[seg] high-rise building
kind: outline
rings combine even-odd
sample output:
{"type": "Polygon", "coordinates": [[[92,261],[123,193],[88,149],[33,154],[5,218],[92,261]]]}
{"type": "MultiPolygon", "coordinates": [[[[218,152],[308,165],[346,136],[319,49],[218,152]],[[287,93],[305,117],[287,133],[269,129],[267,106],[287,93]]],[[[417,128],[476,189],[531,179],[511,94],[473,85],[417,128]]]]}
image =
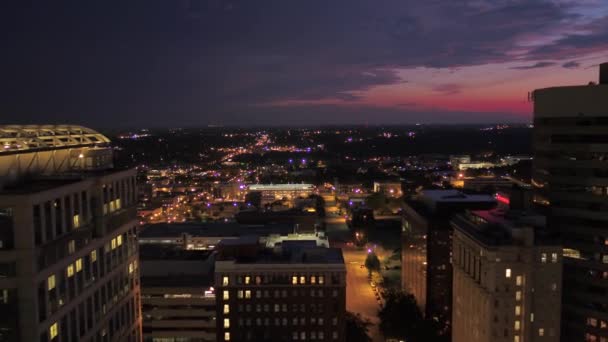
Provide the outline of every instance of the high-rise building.
{"type": "Polygon", "coordinates": [[[600,66],[600,84],[548,88],[537,90],[533,93],[534,107],[534,147],[535,151],[533,181],[536,190],[535,201],[547,209],[549,228],[560,232],[563,240],[564,256],[562,341],[608,341],[608,243],[608,63],[600,66]]]}
{"type": "Polygon", "coordinates": [[[135,170],[113,170],[112,165],[112,151],[105,136],[86,128],[77,126],[0,126],[0,202],[0,341],[70,341],[141,341],[141,331],[139,292],[135,170]]]}
{"type": "Polygon", "coordinates": [[[340,249],[318,247],[314,241],[283,241],[281,245],[272,249],[260,246],[257,239],[244,238],[239,241],[231,240],[221,241],[215,268],[217,328],[217,341],[345,341],[345,282],[346,270],[340,249]]]}
{"type": "Polygon", "coordinates": [[[419,306],[426,317],[436,319],[444,325],[445,333],[449,334],[449,329],[451,318],[452,294],[452,267],[451,262],[452,228],[449,222],[452,216],[467,209],[489,209],[496,205],[495,199],[488,195],[470,195],[454,190],[424,190],[414,199],[406,200],[403,208],[402,227],[402,286],[403,290],[414,295],[419,306]]]}
{"type": "Polygon", "coordinates": [[[560,319],[562,260],[562,251],[558,237],[545,230],[545,217],[521,211],[506,211],[501,209],[473,211],[457,215],[451,220],[454,227],[453,246],[453,301],[452,342],[487,342],[500,341],[519,342],[549,341],[558,342],[560,338],[560,319]]]}

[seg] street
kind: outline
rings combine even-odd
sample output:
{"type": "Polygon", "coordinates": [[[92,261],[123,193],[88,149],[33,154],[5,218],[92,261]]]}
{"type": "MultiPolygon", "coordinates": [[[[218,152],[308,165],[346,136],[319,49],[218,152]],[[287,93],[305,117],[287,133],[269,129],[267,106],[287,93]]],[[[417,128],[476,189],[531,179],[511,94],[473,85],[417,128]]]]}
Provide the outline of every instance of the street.
{"type": "Polygon", "coordinates": [[[344,241],[352,240],[352,236],[347,226],[343,217],[330,217],[326,220],[327,224],[327,233],[333,246],[342,248],[344,258],[347,271],[346,306],[347,311],[357,314],[360,314],[363,319],[371,322],[368,332],[374,342],[381,342],[383,339],[378,328],[379,321],[377,316],[380,305],[368,278],[368,270],[360,265],[364,265],[367,254],[367,249],[347,245],[344,241]]]}

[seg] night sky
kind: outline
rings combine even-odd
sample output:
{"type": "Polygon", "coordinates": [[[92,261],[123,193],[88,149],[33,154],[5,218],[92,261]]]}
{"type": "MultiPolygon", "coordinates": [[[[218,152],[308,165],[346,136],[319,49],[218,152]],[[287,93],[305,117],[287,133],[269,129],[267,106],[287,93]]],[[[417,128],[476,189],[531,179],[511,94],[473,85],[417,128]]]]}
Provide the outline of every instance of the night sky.
{"type": "Polygon", "coordinates": [[[3,1],[0,6],[0,123],[73,123],[96,127],[180,127],[212,124],[235,125],[279,125],[436,123],[529,122],[532,105],[526,101],[529,90],[556,85],[583,84],[597,80],[597,63],[608,61],[608,0],[149,0],[3,1]]]}

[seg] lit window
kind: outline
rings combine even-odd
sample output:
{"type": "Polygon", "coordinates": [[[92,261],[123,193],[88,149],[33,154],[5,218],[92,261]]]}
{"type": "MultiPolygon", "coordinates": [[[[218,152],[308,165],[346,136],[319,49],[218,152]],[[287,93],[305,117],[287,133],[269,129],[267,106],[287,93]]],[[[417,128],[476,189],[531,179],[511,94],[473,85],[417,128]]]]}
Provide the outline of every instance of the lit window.
{"type": "Polygon", "coordinates": [[[224,318],[223,325],[224,328],[230,328],[230,319],[228,318],[224,318]]]}
{"type": "Polygon", "coordinates": [[[68,254],[73,254],[75,251],[75,242],[74,240],[70,240],[68,243],[68,254]]]}
{"type": "Polygon", "coordinates": [[[225,290],[223,292],[223,298],[224,300],[228,300],[229,298],[229,291],[225,290]]]}
{"type": "Polygon", "coordinates": [[[552,283],[551,288],[554,292],[555,291],[557,290],[557,285],[556,283],[552,283]]]}
{"type": "Polygon", "coordinates": [[[256,276],[255,279],[256,284],[261,284],[262,282],[262,278],[260,276],[256,276]]]}
{"type": "Polygon", "coordinates": [[[73,264],[70,264],[67,268],[67,275],[68,277],[72,277],[74,274],[74,268],[73,264]]]}
{"type": "Polygon", "coordinates": [[[115,200],[115,205],[116,209],[120,209],[121,207],[121,199],[119,198],[115,200]]]}
{"type": "Polygon", "coordinates": [[[250,299],[251,297],[251,292],[250,290],[246,290],[245,293],[245,297],[246,299],[250,299]]]}
{"type": "Polygon", "coordinates": [[[520,336],[516,336],[518,335],[514,336],[514,342],[520,342],[520,336]]]}
{"type": "Polygon", "coordinates": [[[520,321],[518,320],[517,319],[514,323],[514,330],[519,331],[520,329],[520,321]]]}
{"type": "Polygon", "coordinates": [[[242,299],[243,297],[243,290],[238,290],[237,293],[237,298],[242,299]]]}
{"type": "Polygon", "coordinates": [[[305,284],[306,282],[306,278],[305,276],[301,276],[300,279],[300,284],[305,284]]]}
{"type": "Polygon", "coordinates": [[[544,336],[544,330],[543,328],[539,328],[538,332],[539,336],[544,336]]]}
{"type": "Polygon", "coordinates": [[[57,337],[58,335],[58,325],[57,323],[53,323],[49,328],[49,336],[51,340],[57,337]]]}
{"type": "Polygon", "coordinates": [[[111,240],[111,248],[113,251],[116,247],[116,243],[117,244],[116,238],[115,238],[111,240]]]}
{"type": "Polygon", "coordinates": [[[250,279],[251,281],[250,276],[245,276],[245,284],[248,284],[246,285],[250,284],[250,279]]]}
{"type": "Polygon", "coordinates": [[[225,332],[224,335],[224,341],[230,341],[230,332],[225,332]]]}
{"type": "Polygon", "coordinates": [[[74,229],[79,227],[80,225],[80,216],[78,215],[74,215],[73,218],[73,227],[74,229]]]}
{"type": "Polygon", "coordinates": [[[134,269],[133,263],[129,263],[128,269],[128,273],[131,274],[133,273],[134,269]]]}
{"type": "Polygon", "coordinates": [[[296,277],[298,276],[292,276],[292,285],[297,285],[298,278],[296,277]]]}
{"type": "Polygon", "coordinates": [[[229,277],[227,276],[223,276],[223,278],[222,282],[223,286],[228,286],[229,284],[229,277]]]}
{"type": "Polygon", "coordinates": [[[588,319],[587,317],[587,325],[595,327],[597,326],[597,319],[589,317],[588,319]]]}
{"type": "Polygon", "coordinates": [[[122,235],[118,235],[116,238],[116,240],[117,246],[121,246],[122,244],[122,235]]]}
{"type": "Polygon", "coordinates": [[[318,278],[318,283],[322,285],[324,284],[324,276],[320,275],[318,278]]]}
{"type": "Polygon", "coordinates": [[[521,276],[517,276],[516,279],[516,284],[517,286],[521,286],[523,282],[523,277],[521,276]]]}
{"type": "Polygon", "coordinates": [[[224,314],[228,314],[230,313],[230,309],[229,304],[224,304],[223,307],[223,312],[224,314]]]}
{"type": "Polygon", "coordinates": [[[516,291],[515,298],[517,301],[521,300],[522,292],[520,291],[516,291]]]}
{"type": "Polygon", "coordinates": [[[531,313],[530,316],[530,322],[534,322],[534,313],[531,313]]]}
{"type": "Polygon", "coordinates": [[[519,316],[521,313],[521,306],[517,305],[515,307],[515,315],[519,316]]]}
{"type": "Polygon", "coordinates": [[[557,253],[552,253],[551,256],[551,260],[554,264],[555,263],[558,261],[558,257],[557,253]]]}
{"type": "Polygon", "coordinates": [[[90,254],[91,262],[96,262],[97,258],[97,255],[96,250],[92,250],[90,254]]]}
{"type": "Polygon", "coordinates": [[[76,268],[76,272],[78,272],[82,271],[82,258],[80,258],[76,260],[75,264],[76,268]]]}
{"type": "Polygon", "coordinates": [[[55,275],[50,275],[47,279],[47,287],[49,291],[55,288],[56,284],[55,279],[55,275]]]}
{"type": "Polygon", "coordinates": [[[511,276],[511,269],[506,269],[505,272],[505,276],[506,278],[510,278],[511,276]]]}
{"type": "Polygon", "coordinates": [[[542,253],[541,256],[541,261],[542,263],[546,263],[547,261],[547,255],[546,253],[542,253]]]}
{"type": "Polygon", "coordinates": [[[310,283],[312,284],[316,284],[316,278],[315,276],[311,276],[310,279],[310,283]]]}

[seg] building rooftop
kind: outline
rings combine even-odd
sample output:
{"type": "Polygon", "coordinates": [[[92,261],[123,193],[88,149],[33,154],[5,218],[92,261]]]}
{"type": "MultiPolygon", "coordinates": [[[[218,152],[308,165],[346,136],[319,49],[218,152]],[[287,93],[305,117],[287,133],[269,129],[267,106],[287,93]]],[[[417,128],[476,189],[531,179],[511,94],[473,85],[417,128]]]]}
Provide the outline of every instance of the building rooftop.
{"type": "Polygon", "coordinates": [[[153,238],[164,238],[179,237],[185,234],[195,237],[230,237],[248,235],[256,235],[261,236],[274,234],[285,235],[293,233],[294,228],[293,224],[276,224],[252,225],[233,223],[159,223],[148,225],[143,227],[139,235],[140,239],[153,238]]]}
{"type": "Polygon", "coordinates": [[[0,155],[18,152],[30,152],[39,150],[43,150],[89,146],[95,146],[99,144],[105,144],[111,142],[108,138],[92,129],[81,126],[73,125],[0,125],[0,144],[3,146],[0,149],[0,155]]]}
{"type": "MultiPolygon", "coordinates": [[[[316,241],[300,240],[295,241],[285,241],[274,248],[266,248],[258,245],[254,253],[247,253],[236,256],[229,254],[220,261],[231,261],[237,264],[332,264],[344,264],[344,261],[341,249],[335,248],[317,247],[316,241]]],[[[252,245],[243,244],[243,248],[251,247],[252,245]]]]}
{"type": "Polygon", "coordinates": [[[139,254],[140,260],[206,260],[211,256],[212,252],[207,250],[188,250],[180,247],[176,247],[173,245],[149,244],[141,244],[139,247],[139,254]]]}
{"type": "Polygon", "coordinates": [[[282,250],[278,253],[273,251],[271,252],[261,253],[254,259],[243,258],[237,260],[237,263],[244,264],[248,264],[252,263],[257,264],[344,264],[342,252],[339,248],[308,247],[309,244],[300,245],[298,249],[292,244],[289,246],[282,246],[282,250]]]}
{"type": "Polygon", "coordinates": [[[510,245],[558,245],[559,242],[557,234],[546,229],[546,220],[545,216],[532,212],[514,210],[496,209],[490,210],[479,210],[471,211],[455,216],[452,221],[459,229],[487,246],[510,245]]]}
{"type": "Polygon", "coordinates": [[[0,190],[0,196],[4,195],[29,194],[38,193],[54,189],[60,187],[80,182],[91,178],[109,175],[129,170],[127,169],[111,168],[113,169],[89,170],[83,170],[71,172],[65,172],[47,176],[45,175],[37,175],[30,177],[19,178],[18,180],[3,184],[0,190]]]}
{"type": "Polygon", "coordinates": [[[492,196],[488,195],[470,194],[466,194],[460,191],[459,190],[423,190],[419,196],[423,201],[435,203],[452,203],[475,202],[495,202],[495,200],[492,196]]]}

